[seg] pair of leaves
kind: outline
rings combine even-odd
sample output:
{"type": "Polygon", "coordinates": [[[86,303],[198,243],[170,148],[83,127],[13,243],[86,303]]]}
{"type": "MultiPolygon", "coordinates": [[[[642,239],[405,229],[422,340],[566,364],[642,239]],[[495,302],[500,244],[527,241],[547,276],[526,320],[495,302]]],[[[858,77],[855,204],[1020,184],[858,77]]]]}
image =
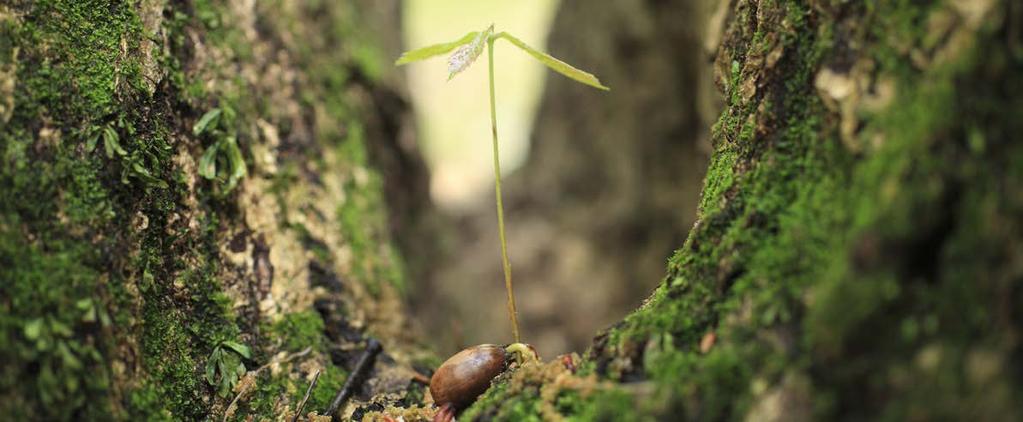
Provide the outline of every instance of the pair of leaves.
{"type": "Polygon", "coordinates": [[[225,340],[215,347],[208,360],[205,370],[205,378],[210,385],[217,386],[218,394],[222,397],[227,397],[237,384],[239,380],[246,372],[246,368],[241,358],[251,359],[251,351],[248,346],[231,340],[225,340]]]}
{"type": "Polygon", "coordinates": [[[240,149],[234,136],[229,136],[216,142],[206,149],[200,159],[198,171],[200,175],[210,180],[216,180],[218,173],[218,157],[221,157],[222,170],[226,170],[225,174],[227,181],[225,187],[225,191],[230,192],[247,173],[247,169],[240,149]]]}
{"type": "Polygon", "coordinates": [[[197,136],[201,135],[207,128],[211,127],[215,128],[223,111],[219,108],[214,108],[205,113],[193,126],[193,134],[197,136]]]}
{"type": "MultiPolygon", "coordinates": [[[[167,182],[155,176],[138,161],[132,161],[130,167],[133,176],[141,180],[148,185],[154,186],[165,189],[168,187],[167,182]]],[[[122,174],[122,182],[127,184],[127,181],[122,174]]]]}
{"type": "Polygon", "coordinates": [[[484,32],[471,32],[459,39],[452,42],[437,44],[405,52],[394,64],[402,65],[444,54],[462,46],[452,57],[449,70],[449,79],[462,70],[468,67],[479,55],[483,41],[491,44],[498,39],[505,39],[553,70],[580,83],[602,90],[610,90],[610,88],[602,84],[596,76],[572,66],[548,54],[535,49],[531,47],[516,37],[506,32],[493,34],[493,24],[484,32]],[[464,63],[455,61],[463,54],[470,59],[464,63]]]}
{"type": "Polygon", "coordinates": [[[104,326],[109,326],[111,322],[110,318],[106,311],[91,298],[85,298],[76,302],[76,307],[84,313],[81,321],[91,323],[99,321],[104,326]]]}
{"type": "Polygon", "coordinates": [[[200,158],[198,171],[200,175],[209,180],[216,180],[218,175],[218,156],[220,164],[219,169],[224,171],[223,175],[226,180],[225,192],[230,192],[247,173],[245,162],[235,136],[226,135],[217,128],[223,117],[228,120],[232,119],[233,113],[229,108],[225,111],[219,108],[214,108],[204,114],[193,126],[193,134],[199,136],[208,131],[220,138],[208,147],[200,158]]]}
{"type": "Polygon", "coordinates": [[[27,340],[34,342],[37,350],[41,352],[52,350],[56,347],[60,347],[60,343],[65,339],[72,337],[73,331],[71,327],[56,319],[51,317],[44,317],[31,320],[26,323],[22,329],[23,334],[27,340]]]}
{"type": "Polygon", "coordinates": [[[106,155],[107,157],[113,159],[115,152],[118,156],[125,157],[128,153],[120,144],[120,137],[114,128],[108,125],[89,139],[86,145],[86,152],[92,152],[98,144],[98,140],[102,138],[106,155]]]}

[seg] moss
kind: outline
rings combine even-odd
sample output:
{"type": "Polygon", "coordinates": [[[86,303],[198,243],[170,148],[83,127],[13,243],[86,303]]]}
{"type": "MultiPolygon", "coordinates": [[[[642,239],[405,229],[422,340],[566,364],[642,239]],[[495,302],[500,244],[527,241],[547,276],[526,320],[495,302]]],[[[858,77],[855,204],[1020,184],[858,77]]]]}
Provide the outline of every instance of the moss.
{"type": "Polygon", "coordinates": [[[630,421],[651,420],[643,416],[643,412],[637,412],[637,404],[634,397],[621,390],[612,388],[588,391],[584,394],[578,390],[568,389],[560,391],[551,403],[546,403],[541,396],[539,379],[534,380],[537,384],[521,388],[517,387],[511,392],[506,379],[500,380],[469,408],[459,415],[458,419],[465,421],[483,420],[506,421],[540,421],[558,418],[567,421],[630,421]]]}
{"type": "Polygon", "coordinates": [[[87,418],[100,417],[110,411],[107,402],[89,400],[102,394],[109,388],[110,378],[101,355],[111,345],[96,336],[101,329],[109,329],[109,320],[105,313],[101,319],[95,312],[107,312],[90,299],[97,294],[96,272],[81,263],[86,251],[71,249],[48,252],[35,245],[24,243],[12,225],[16,221],[5,221],[0,224],[0,263],[5,269],[0,286],[3,299],[0,327],[3,333],[0,354],[5,362],[0,383],[5,394],[2,407],[12,418],[26,418],[36,416],[51,419],[67,419],[75,415],[87,418]],[[25,365],[11,365],[16,362],[25,362],[25,365]],[[66,409],[73,411],[69,416],[66,409]]]}
{"type": "Polygon", "coordinates": [[[119,90],[139,88],[139,62],[123,50],[136,50],[142,37],[140,24],[132,6],[124,4],[101,8],[85,3],[67,0],[46,0],[33,3],[28,9],[17,34],[18,44],[22,48],[18,74],[19,84],[25,89],[18,89],[18,114],[23,118],[33,118],[42,113],[68,123],[76,123],[89,118],[101,118],[116,111],[120,102],[117,97],[119,90]],[[72,93],[76,96],[74,101],[64,101],[72,93]]]}
{"type": "Polygon", "coordinates": [[[354,177],[345,184],[347,195],[344,202],[338,210],[338,219],[352,249],[355,276],[367,286],[372,293],[378,294],[380,290],[380,283],[390,283],[399,289],[404,290],[403,270],[401,261],[394,247],[388,243],[386,215],[383,211],[385,206],[382,194],[383,183],[381,175],[367,168],[368,159],[364,137],[360,126],[352,121],[348,138],[338,146],[338,155],[344,158],[344,164],[354,169],[354,177]]]}
{"type": "Polygon", "coordinates": [[[321,412],[327,409],[336,394],[340,390],[348,376],[348,373],[342,369],[335,366],[328,366],[322,372],[315,388],[313,389],[306,407],[307,411],[311,411],[315,410],[321,412]]]}
{"type": "MultiPolygon", "coordinates": [[[[181,304],[169,299],[174,295],[169,286],[156,282],[157,278],[148,271],[143,273],[139,284],[145,303],[143,310],[143,329],[141,341],[144,365],[152,378],[148,380],[150,386],[160,392],[163,407],[179,417],[199,418],[207,412],[206,398],[213,390],[213,386],[207,384],[202,374],[207,360],[214,349],[223,341],[236,339],[240,332],[223,300],[218,300],[220,288],[216,280],[212,278],[213,267],[208,266],[199,271],[185,271],[175,283],[186,288],[187,304],[181,304]]],[[[139,268],[147,268],[150,264],[140,261],[139,268]]]]}
{"type": "Polygon", "coordinates": [[[735,418],[763,410],[755,405],[793,370],[811,374],[813,396],[819,405],[811,409],[820,418],[849,415],[890,419],[963,415],[961,408],[984,409],[985,415],[1011,415],[1013,380],[993,376],[962,391],[956,388],[970,383],[957,369],[978,353],[1001,363],[1006,350],[992,309],[998,307],[995,290],[1008,295],[1001,249],[989,240],[1017,243],[997,230],[1016,230],[1006,219],[1019,213],[1018,202],[1001,200],[995,192],[1018,184],[1018,175],[1003,172],[1020,153],[1005,142],[1018,125],[1019,65],[987,25],[978,37],[995,45],[982,58],[963,44],[942,52],[957,59],[933,62],[921,68],[918,47],[934,49],[932,16],[950,10],[944,3],[876,2],[812,10],[795,2],[777,2],[778,10],[763,1],[757,14],[768,21],[741,24],[751,16],[740,9],[726,56],[734,59],[726,88],[729,102],[713,131],[715,148],[700,204],[700,222],[669,262],[668,276],[646,305],[625,319],[592,351],[598,370],[614,378],[648,377],[658,385],[658,397],[669,404],[655,413],[702,419],[735,418]],[[897,88],[891,103],[878,112],[861,113],[860,152],[851,151],[841,142],[831,115],[815,93],[814,78],[823,64],[848,63],[844,48],[855,42],[865,43],[859,54],[876,64],[875,80],[891,79],[897,88]],[[779,38],[785,54],[773,69],[759,68],[756,43],[779,38]],[[736,92],[749,78],[761,87],[748,101],[736,92]],[[699,350],[700,338],[713,331],[719,340],[708,353],[699,350]],[[850,41],[848,28],[865,24],[861,39],[850,41]],[[993,143],[1003,156],[979,152],[993,143]],[[771,16],[785,16],[785,25],[770,21],[771,16]],[[999,80],[992,88],[978,81],[999,80]],[[934,406],[936,396],[950,404],[934,406]]]}
{"type": "Polygon", "coordinates": [[[3,155],[0,215],[4,266],[4,297],[3,360],[4,410],[13,415],[51,419],[99,418],[122,411],[120,405],[107,399],[114,375],[107,361],[119,345],[114,333],[123,332],[122,322],[132,319],[118,304],[120,274],[109,274],[108,252],[115,249],[113,240],[100,234],[129,213],[122,196],[131,189],[147,189],[152,179],[140,180],[138,174],[159,174],[166,147],[159,126],[144,122],[134,109],[148,100],[139,72],[140,61],[130,53],[138,48],[142,28],[130,4],[99,8],[76,1],[41,1],[15,7],[18,17],[7,31],[19,48],[14,96],[15,111],[0,133],[3,155]],[[120,135],[125,155],[115,162],[101,153],[84,150],[96,127],[110,125],[120,135]]]}
{"type": "MultiPolygon", "coordinates": [[[[252,415],[277,415],[284,411],[282,405],[292,406],[288,411],[294,411],[293,406],[299,403],[309,386],[309,380],[298,377],[293,362],[281,366],[285,369],[275,373],[271,371],[263,371],[255,382],[256,388],[241,401],[235,415],[235,420],[244,420],[252,415]]],[[[279,352],[299,353],[310,347],[314,353],[327,353],[327,340],[324,336],[324,324],[322,319],[317,313],[309,311],[288,314],[266,331],[266,336],[280,343],[279,352]]],[[[320,376],[303,413],[314,411],[323,412],[347,378],[347,372],[342,368],[328,361],[321,370],[320,376]]]]}
{"type": "MultiPolygon", "coordinates": [[[[13,115],[0,126],[0,263],[0,310],[0,410],[18,419],[204,419],[222,403],[202,374],[211,352],[226,339],[253,346],[270,344],[248,309],[237,309],[221,277],[226,273],[218,243],[225,228],[240,227],[234,197],[215,194],[212,185],[193,186],[173,154],[202,149],[187,125],[214,104],[237,111],[236,125],[223,129],[236,132],[246,154],[253,122],[274,112],[269,99],[247,97],[247,83],[236,75],[238,62],[255,61],[253,46],[227,18],[225,2],[195,0],[156,12],[165,19],[154,35],[144,28],[137,8],[153,6],[120,1],[101,5],[73,0],[46,0],[2,6],[0,52],[6,60],[17,48],[13,115]],[[223,54],[198,67],[195,62],[197,40],[223,54]],[[145,40],[159,43],[166,34],[167,45],[157,45],[151,58],[142,51],[145,40]],[[143,74],[148,65],[161,68],[156,81],[143,74]]],[[[292,314],[270,329],[289,349],[307,344],[326,351],[322,319],[311,311],[292,314]]],[[[304,385],[286,373],[275,377],[263,376],[252,401],[243,403],[243,411],[271,415],[281,397],[291,400],[304,385]]],[[[357,116],[338,95],[346,83],[344,62],[333,56],[317,63],[316,88],[329,83],[333,89],[309,100],[308,109],[330,97],[330,108],[355,121],[357,116]]],[[[317,391],[317,405],[343,381],[344,370],[328,365],[317,391]]],[[[258,347],[253,359],[244,362],[250,370],[277,351],[258,347]]],[[[387,239],[368,238],[366,251],[379,251],[373,243],[387,239]]],[[[299,61],[312,61],[319,53],[310,49],[299,61]]],[[[371,205],[365,212],[383,212],[382,205],[371,205]]],[[[339,143],[340,131],[326,138],[339,143]]],[[[378,183],[360,189],[380,189],[378,183]]],[[[315,148],[303,153],[317,156],[315,148]]]]}
{"type": "Polygon", "coordinates": [[[508,383],[498,383],[493,386],[469,408],[459,416],[459,420],[469,421],[476,420],[524,420],[540,421],[540,403],[539,394],[536,389],[519,392],[512,396],[507,395],[508,383]]]}
{"type": "Polygon", "coordinates": [[[305,311],[286,315],[269,329],[268,335],[282,342],[282,351],[297,352],[309,347],[316,351],[325,352],[324,323],[320,315],[311,311],[305,311]]]}
{"type": "MultiPolygon", "coordinates": [[[[1019,130],[1020,62],[990,28],[980,30],[980,39],[997,46],[984,55],[960,53],[952,62],[921,64],[919,56],[943,47],[931,29],[934,14],[948,12],[945,2],[814,2],[740,2],[725,50],[727,107],[713,130],[715,149],[700,205],[700,223],[670,260],[665,281],[647,303],[599,341],[583,368],[620,381],[650,379],[655,392],[634,396],[615,388],[589,397],[567,390],[552,401],[558,416],[587,420],[672,416],[696,419],[735,419],[766,412],[773,397],[792,399],[792,411],[828,420],[840,415],[887,419],[930,418],[976,411],[995,417],[1011,415],[1019,395],[1010,358],[1020,356],[1019,348],[1002,340],[1019,314],[1006,308],[1004,297],[1019,298],[1011,270],[1022,200],[1013,194],[1022,184],[1018,164],[1023,153],[1008,141],[1019,130]],[[857,115],[859,128],[851,147],[837,128],[839,117],[819,98],[814,79],[824,65],[846,70],[855,60],[871,61],[873,81],[891,80],[897,88],[889,105],[857,115]],[[769,66],[764,58],[781,49],[780,61],[769,66]],[[710,332],[719,340],[709,346],[700,345],[710,332]]],[[[538,383],[515,384],[502,377],[461,419],[532,420],[549,410],[538,383]]],[[[375,244],[363,216],[374,201],[357,193],[372,175],[347,187],[354,195],[338,212],[357,244],[375,244]]],[[[356,125],[340,145],[355,167],[360,167],[360,132],[356,125]]],[[[373,279],[370,267],[361,269],[360,278],[373,279]]]]}
{"type": "Polygon", "coordinates": [[[566,394],[558,399],[558,406],[566,421],[646,421],[654,420],[641,411],[637,411],[637,405],[634,397],[620,390],[610,390],[595,393],[592,397],[582,398],[574,394],[566,394]]]}

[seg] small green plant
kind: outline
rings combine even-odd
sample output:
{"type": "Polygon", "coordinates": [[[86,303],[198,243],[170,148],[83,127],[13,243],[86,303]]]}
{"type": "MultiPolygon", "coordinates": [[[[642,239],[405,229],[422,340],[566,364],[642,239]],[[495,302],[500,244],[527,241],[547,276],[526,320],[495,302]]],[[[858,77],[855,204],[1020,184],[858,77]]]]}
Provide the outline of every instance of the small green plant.
{"type": "Polygon", "coordinates": [[[145,185],[165,189],[169,186],[165,181],[155,176],[147,169],[146,162],[151,163],[155,166],[159,164],[159,157],[151,151],[145,151],[140,148],[135,148],[130,152],[122,146],[120,132],[127,133],[129,145],[132,138],[136,136],[136,130],[133,124],[122,115],[102,127],[91,127],[84,132],[87,134],[86,151],[91,153],[102,139],[104,151],[108,159],[119,158],[122,163],[122,183],[129,184],[130,177],[142,181],[145,185]]]}
{"type": "Polygon", "coordinates": [[[248,346],[231,340],[225,340],[215,347],[207,362],[205,370],[205,376],[208,383],[218,388],[218,394],[222,397],[227,397],[234,388],[240,379],[247,371],[242,359],[251,359],[251,352],[248,346]]]}
{"type": "Polygon", "coordinates": [[[511,269],[508,257],[504,223],[504,214],[501,190],[501,183],[494,75],[494,42],[503,38],[527,53],[551,69],[578,82],[599,89],[607,91],[608,87],[603,85],[594,75],[576,68],[550,55],[530,47],[519,39],[506,32],[495,33],[493,23],[482,32],[471,32],[455,41],[428,46],[406,52],[396,61],[396,65],[402,65],[448,53],[457,49],[449,58],[449,80],[469,67],[482,53],[485,45],[488,53],[490,112],[491,119],[497,217],[505,284],[508,300],[508,310],[515,342],[520,343],[516,306],[513,293],[511,269]]]}
{"type": "Polygon", "coordinates": [[[242,153],[238,145],[236,137],[229,128],[236,114],[229,108],[213,108],[204,114],[193,126],[193,135],[198,136],[206,134],[215,141],[205,150],[199,161],[198,173],[208,180],[223,182],[221,194],[226,194],[233,190],[241,179],[246,176],[247,170],[242,153]]]}

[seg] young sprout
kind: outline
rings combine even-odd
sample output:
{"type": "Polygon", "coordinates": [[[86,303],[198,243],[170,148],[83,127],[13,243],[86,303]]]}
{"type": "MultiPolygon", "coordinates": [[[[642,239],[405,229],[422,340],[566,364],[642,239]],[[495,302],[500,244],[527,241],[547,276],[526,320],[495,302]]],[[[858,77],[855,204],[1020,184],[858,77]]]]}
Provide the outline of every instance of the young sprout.
{"type": "Polygon", "coordinates": [[[492,23],[486,30],[478,32],[471,32],[452,42],[437,44],[405,52],[396,62],[396,65],[402,65],[455,51],[449,58],[449,80],[469,67],[482,53],[485,44],[488,53],[490,108],[493,146],[493,164],[495,175],[495,191],[501,252],[507,297],[507,304],[514,340],[517,345],[520,341],[516,307],[513,293],[511,269],[508,257],[504,223],[504,214],[501,190],[501,179],[496,112],[494,73],[494,42],[499,39],[504,39],[527,53],[551,69],[578,82],[602,90],[609,91],[608,87],[603,85],[594,75],[576,68],[556,58],[529,46],[519,39],[506,32],[494,33],[494,27],[492,23]]]}

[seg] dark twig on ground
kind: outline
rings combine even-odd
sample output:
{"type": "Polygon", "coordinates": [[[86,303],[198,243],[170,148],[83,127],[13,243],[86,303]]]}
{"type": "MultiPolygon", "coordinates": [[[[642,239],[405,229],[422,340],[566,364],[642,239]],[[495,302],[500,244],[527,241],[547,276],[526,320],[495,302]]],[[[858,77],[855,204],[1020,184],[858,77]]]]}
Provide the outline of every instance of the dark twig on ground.
{"type": "Polygon", "coordinates": [[[333,421],[341,421],[337,413],[341,406],[354,392],[362,382],[369,371],[376,356],[382,349],[381,344],[375,339],[369,338],[366,349],[361,356],[351,374],[336,395],[324,415],[330,415],[333,421]]]}

